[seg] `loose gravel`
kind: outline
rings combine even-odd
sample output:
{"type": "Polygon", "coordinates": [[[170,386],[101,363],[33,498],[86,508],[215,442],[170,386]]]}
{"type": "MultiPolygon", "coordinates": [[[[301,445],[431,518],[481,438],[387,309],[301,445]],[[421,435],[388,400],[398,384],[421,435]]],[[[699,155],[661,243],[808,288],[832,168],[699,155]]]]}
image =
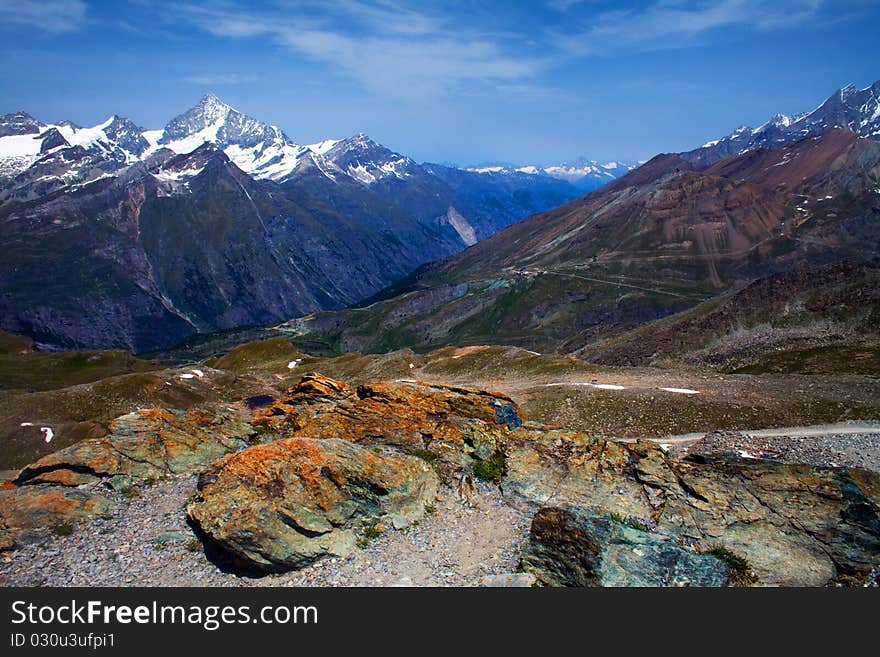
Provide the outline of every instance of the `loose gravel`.
{"type": "Polygon", "coordinates": [[[225,572],[208,560],[187,521],[184,510],[187,501],[195,492],[196,477],[185,475],[163,480],[151,487],[136,487],[137,497],[116,496],[119,507],[108,517],[95,519],[76,528],[72,536],[58,537],[41,546],[32,545],[0,556],[0,585],[11,586],[471,586],[480,584],[484,577],[512,572],[517,564],[519,549],[527,535],[532,513],[509,505],[498,489],[479,482],[469,500],[462,500],[448,487],[443,486],[430,512],[414,525],[399,531],[388,528],[379,537],[344,557],[327,558],[299,571],[255,578],[225,572]]]}

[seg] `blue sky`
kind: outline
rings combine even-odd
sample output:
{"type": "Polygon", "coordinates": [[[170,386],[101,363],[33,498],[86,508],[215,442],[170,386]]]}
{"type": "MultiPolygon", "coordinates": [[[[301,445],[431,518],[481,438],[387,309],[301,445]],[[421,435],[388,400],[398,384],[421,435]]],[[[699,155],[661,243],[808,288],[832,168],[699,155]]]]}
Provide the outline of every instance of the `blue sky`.
{"type": "Polygon", "coordinates": [[[758,125],[774,113],[808,111],[839,87],[851,82],[863,88],[880,78],[880,3],[873,0],[650,0],[643,2],[589,0],[405,2],[401,0],[334,0],[254,3],[220,0],[100,2],[87,0],[0,0],[0,113],[22,109],[47,122],[64,118],[90,126],[117,112],[148,128],[159,127],[210,91],[242,111],[278,125],[301,144],[362,131],[417,160],[469,164],[487,161],[546,164],[582,156],[600,159],[645,159],[659,152],[686,150],[729,132],[742,123],[758,125]]]}

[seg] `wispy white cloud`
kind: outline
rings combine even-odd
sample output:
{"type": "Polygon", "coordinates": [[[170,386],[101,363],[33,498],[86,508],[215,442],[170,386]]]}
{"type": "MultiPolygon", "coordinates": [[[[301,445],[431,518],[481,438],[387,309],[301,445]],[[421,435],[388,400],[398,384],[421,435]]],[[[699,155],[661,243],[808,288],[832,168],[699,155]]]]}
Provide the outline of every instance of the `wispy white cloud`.
{"type": "Polygon", "coordinates": [[[408,8],[390,0],[377,0],[373,2],[335,0],[318,4],[320,11],[308,11],[316,6],[308,2],[297,3],[294,11],[252,12],[231,4],[217,5],[190,4],[183,7],[184,15],[200,28],[214,35],[233,38],[270,37],[278,44],[298,54],[327,66],[330,70],[353,79],[370,91],[396,98],[430,98],[468,85],[523,81],[535,75],[544,68],[546,62],[537,58],[524,56],[506,47],[496,36],[450,27],[446,17],[408,8]]]}
{"type": "Polygon", "coordinates": [[[703,35],[716,30],[735,27],[765,31],[797,26],[817,17],[824,0],[703,0],[687,2],[680,0],[656,0],[641,7],[607,11],[583,19],[573,32],[557,35],[558,43],[563,50],[570,53],[584,55],[609,53],[625,49],[649,50],[687,47],[692,45],[703,35]]]}
{"type": "Polygon", "coordinates": [[[82,28],[86,21],[86,4],[81,0],[0,0],[0,26],[5,24],[9,26],[34,28],[52,33],[74,32],[82,28]]]}

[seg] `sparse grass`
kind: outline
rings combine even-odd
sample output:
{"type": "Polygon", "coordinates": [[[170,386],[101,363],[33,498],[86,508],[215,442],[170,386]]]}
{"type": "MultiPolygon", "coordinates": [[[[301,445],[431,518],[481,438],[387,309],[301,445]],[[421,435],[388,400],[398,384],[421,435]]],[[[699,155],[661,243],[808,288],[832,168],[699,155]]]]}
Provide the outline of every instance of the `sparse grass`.
{"type": "Polygon", "coordinates": [[[426,503],[424,507],[424,512],[425,510],[426,515],[431,515],[435,514],[437,510],[436,506],[432,503],[426,503]]]}
{"type": "Polygon", "coordinates": [[[727,563],[730,582],[734,586],[751,586],[757,582],[757,578],[753,572],[751,563],[745,558],[720,545],[712,546],[711,548],[706,552],[727,563]]]}
{"type": "Polygon", "coordinates": [[[609,512],[604,514],[605,517],[613,521],[643,532],[650,532],[651,530],[650,526],[642,520],[633,516],[623,516],[615,512],[609,512]]]}
{"type": "Polygon", "coordinates": [[[504,454],[498,453],[490,459],[476,462],[473,467],[473,473],[475,477],[486,482],[496,484],[500,484],[504,472],[505,462],[504,454]]]}
{"type": "Polygon", "coordinates": [[[203,549],[201,542],[194,538],[186,541],[184,545],[185,549],[190,552],[201,552],[203,549]]]}

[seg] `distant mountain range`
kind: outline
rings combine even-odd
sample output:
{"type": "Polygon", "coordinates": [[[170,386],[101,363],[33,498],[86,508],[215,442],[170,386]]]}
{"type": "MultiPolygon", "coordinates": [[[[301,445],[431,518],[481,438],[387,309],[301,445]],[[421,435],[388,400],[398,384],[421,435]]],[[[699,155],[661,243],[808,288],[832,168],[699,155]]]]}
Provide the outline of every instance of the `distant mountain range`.
{"type": "MultiPolygon", "coordinates": [[[[796,269],[830,266],[843,261],[871,265],[880,261],[880,135],[877,131],[879,82],[862,91],[845,87],[814,111],[791,119],[779,119],[757,129],[740,129],[734,136],[686,153],[659,155],[609,185],[555,209],[522,220],[461,253],[426,266],[371,300],[368,306],[310,316],[292,321],[289,328],[307,348],[332,352],[392,350],[403,347],[425,350],[447,345],[504,344],[569,354],[655,319],[681,312],[761,278],[796,269]]],[[[856,316],[859,303],[875,303],[875,296],[850,296],[854,305],[844,308],[811,300],[810,318],[825,317],[829,326],[842,317],[856,316]]],[[[789,308],[784,297],[763,300],[766,307],[789,308]]],[[[651,353],[642,354],[640,362],[651,362],[651,353]]],[[[877,310],[863,313],[876,318],[877,310]]]]}
{"type": "Polygon", "coordinates": [[[468,171],[491,175],[512,175],[520,173],[538,176],[542,175],[570,182],[584,192],[592,191],[621,177],[643,163],[630,161],[614,161],[602,163],[584,158],[580,158],[572,162],[564,162],[560,164],[546,166],[485,163],[472,167],[468,167],[468,171]]]}
{"type": "Polygon", "coordinates": [[[577,197],[582,192],[566,181],[521,173],[493,177],[439,165],[422,165],[361,135],[299,146],[278,128],[254,119],[209,95],[159,130],[145,130],[117,115],[89,129],[64,121],[48,125],[22,112],[0,116],[0,234],[5,252],[0,274],[2,328],[31,335],[45,345],[64,347],[122,347],[138,352],[168,347],[191,335],[281,321],[300,314],[350,305],[383,289],[422,264],[459,251],[519,219],[577,197]]]}
{"type": "Polygon", "coordinates": [[[847,260],[873,264],[880,256],[880,165],[878,82],[866,89],[842,88],[812,112],[792,117],[779,116],[756,129],[744,128],[687,153],[660,155],[637,168],[581,162],[567,168],[610,178],[619,170],[629,172],[584,197],[572,182],[551,175],[552,167],[478,167],[473,170],[416,162],[361,135],[301,146],[274,127],[245,116],[210,95],[159,131],[146,131],[117,116],[93,128],[41,123],[22,112],[0,117],[0,234],[5,249],[0,281],[1,327],[56,347],[123,347],[139,353],[165,348],[193,335],[294,320],[288,326],[307,347],[328,351],[378,351],[493,342],[570,352],[645,322],[679,312],[766,275],[847,260]]]}

